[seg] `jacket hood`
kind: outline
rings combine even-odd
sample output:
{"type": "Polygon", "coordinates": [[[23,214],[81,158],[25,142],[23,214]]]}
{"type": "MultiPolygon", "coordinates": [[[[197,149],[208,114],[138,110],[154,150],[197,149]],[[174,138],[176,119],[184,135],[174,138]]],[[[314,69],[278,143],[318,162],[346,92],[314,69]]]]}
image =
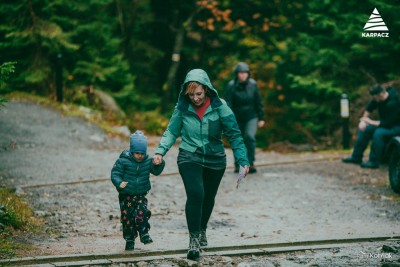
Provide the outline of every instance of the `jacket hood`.
{"type": "Polygon", "coordinates": [[[218,92],[212,85],[208,75],[204,70],[200,69],[194,69],[190,71],[189,71],[186,76],[184,82],[182,83],[180,92],[178,100],[178,108],[182,109],[183,108],[187,106],[190,102],[189,98],[185,95],[185,88],[187,83],[192,82],[197,82],[208,87],[208,91],[207,93],[210,97],[212,99],[212,103],[211,103],[213,107],[219,106],[219,105],[223,103],[219,100],[218,92]]]}
{"type": "Polygon", "coordinates": [[[239,62],[236,66],[234,71],[236,75],[239,72],[246,72],[250,73],[250,69],[248,64],[244,62],[239,62]]]}
{"type": "MultiPolygon", "coordinates": [[[[122,151],[119,157],[121,158],[125,158],[131,161],[139,162],[139,161],[138,161],[134,158],[132,154],[129,150],[129,149],[122,151]]],[[[140,161],[141,162],[142,162],[148,158],[148,157],[147,153],[142,161],[140,161]]]]}

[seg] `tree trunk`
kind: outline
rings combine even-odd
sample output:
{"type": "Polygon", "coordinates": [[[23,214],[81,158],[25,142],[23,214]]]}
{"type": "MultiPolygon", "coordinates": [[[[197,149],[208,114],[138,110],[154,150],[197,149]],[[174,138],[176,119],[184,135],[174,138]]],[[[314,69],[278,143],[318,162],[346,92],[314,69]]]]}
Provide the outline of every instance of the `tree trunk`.
{"type": "Polygon", "coordinates": [[[185,33],[191,28],[192,23],[194,16],[204,7],[200,7],[195,10],[181,26],[176,35],[175,40],[173,51],[171,58],[171,64],[168,73],[166,82],[163,84],[162,89],[163,95],[161,107],[161,112],[164,113],[167,111],[168,105],[171,101],[171,97],[174,95],[173,93],[176,88],[174,88],[175,84],[176,76],[180,63],[181,55],[184,42],[185,33]]]}
{"type": "Polygon", "coordinates": [[[121,0],[115,0],[116,7],[118,20],[120,28],[122,40],[122,49],[123,53],[127,59],[132,59],[132,49],[131,45],[132,39],[132,32],[128,29],[134,29],[137,15],[137,9],[138,1],[136,0],[125,1],[121,0]]]}
{"type": "Polygon", "coordinates": [[[180,63],[180,57],[184,41],[185,30],[183,25],[177,34],[175,40],[173,52],[171,58],[172,61],[169,69],[166,82],[163,85],[162,89],[164,97],[162,103],[162,110],[161,110],[163,113],[167,111],[168,105],[170,102],[173,95],[173,91],[176,90],[175,86],[176,74],[178,70],[180,63]]]}

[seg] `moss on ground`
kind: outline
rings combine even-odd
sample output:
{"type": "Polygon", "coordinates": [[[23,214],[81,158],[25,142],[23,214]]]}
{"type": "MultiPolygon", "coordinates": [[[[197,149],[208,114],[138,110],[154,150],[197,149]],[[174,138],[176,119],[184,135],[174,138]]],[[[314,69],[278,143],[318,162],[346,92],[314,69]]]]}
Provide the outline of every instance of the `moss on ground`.
{"type": "Polygon", "coordinates": [[[28,233],[39,233],[42,224],[42,220],[35,217],[31,208],[27,202],[21,197],[16,194],[13,190],[0,187],[0,259],[9,258],[16,255],[16,251],[26,249],[34,249],[30,246],[23,243],[25,242],[18,241],[20,238],[28,233]]]}

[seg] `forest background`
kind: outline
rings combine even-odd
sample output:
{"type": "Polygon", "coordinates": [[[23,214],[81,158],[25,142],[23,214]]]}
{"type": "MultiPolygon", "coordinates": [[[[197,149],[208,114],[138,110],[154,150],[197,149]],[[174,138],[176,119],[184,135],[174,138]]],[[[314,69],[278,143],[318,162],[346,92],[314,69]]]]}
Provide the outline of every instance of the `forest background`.
{"type": "Polygon", "coordinates": [[[398,0],[365,1],[339,0],[298,0],[294,1],[230,0],[211,1],[175,0],[3,0],[0,6],[0,63],[12,64],[14,72],[5,83],[0,84],[0,101],[10,92],[20,91],[56,99],[56,74],[57,64],[62,64],[64,101],[96,109],[100,107],[99,103],[89,97],[93,90],[111,95],[123,110],[126,115],[115,119],[115,124],[127,124],[131,130],[140,128],[151,134],[162,134],[175,105],[180,86],[187,72],[193,68],[202,68],[207,71],[219,93],[223,98],[227,82],[232,79],[234,66],[240,61],[249,62],[252,77],[258,82],[264,104],[266,126],[258,131],[257,146],[266,147],[278,142],[287,142],[328,148],[340,146],[341,136],[340,98],[344,93],[350,98],[351,128],[354,135],[357,119],[368,99],[368,88],[375,83],[395,83],[399,81],[400,21],[400,6],[398,0]],[[389,38],[362,37],[363,27],[376,7],[389,30],[389,38]]]}

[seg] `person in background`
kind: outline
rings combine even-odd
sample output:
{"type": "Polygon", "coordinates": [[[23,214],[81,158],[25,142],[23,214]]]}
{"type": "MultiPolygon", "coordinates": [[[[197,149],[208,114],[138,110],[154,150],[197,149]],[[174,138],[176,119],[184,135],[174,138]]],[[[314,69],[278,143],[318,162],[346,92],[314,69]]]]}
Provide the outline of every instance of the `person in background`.
{"type": "Polygon", "coordinates": [[[177,138],[182,137],[177,160],[179,172],[183,181],[187,198],[185,210],[187,224],[189,232],[189,246],[187,258],[196,261],[200,256],[200,246],[208,246],[206,234],[207,225],[213,209],[217,192],[226,168],[226,156],[222,138],[222,132],[226,136],[232,147],[237,163],[242,166],[244,176],[248,173],[249,167],[245,146],[233,113],[224,100],[220,99],[216,90],[212,85],[206,71],[199,69],[193,69],[186,76],[181,88],[178,101],[167,128],[163,135],[157,148],[153,159],[155,164],[159,164],[164,156],[175,142],[177,138]]]}
{"type": "Polygon", "coordinates": [[[123,232],[123,237],[126,241],[125,250],[134,250],[135,240],[139,233],[140,241],[144,244],[148,244],[153,242],[148,232],[150,228],[149,219],[152,213],[147,209],[148,201],[145,197],[151,188],[150,178],[150,173],[158,175],[164,170],[165,162],[161,161],[157,164],[153,164],[152,160],[147,154],[147,139],[141,131],[137,131],[130,136],[130,150],[123,150],[113,167],[111,173],[111,179],[119,194],[119,201],[121,213],[121,220],[123,232]]]}
{"type": "MultiPolygon", "coordinates": [[[[250,69],[247,63],[241,62],[236,65],[234,72],[235,78],[227,84],[225,99],[228,105],[233,111],[245,142],[250,163],[250,168],[249,173],[254,173],[257,171],[254,165],[255,160],[256,138],[256,134],[257,128],[263,127],[265,123],[263,117],[264,116],[263,107],[258,87],[256,81],[250,77],[250,69]]],[[[237,162],[235,162],[235,173],[239,172],[239,167],[237,162]]]]}
{"type": "Polygon", "coordinates": [[[392,87],[386,89],[377,83],[369,91],[371,98],[359,122],[356,142],[352,154],[348,157],[341,160],[345,163],[361,164],[361,168],[379,168],[386,143],[392,136],[400,135],[400,98],[396,89],[392,87]],[[363,154],[368,145],[371,140],[372,140],[370,149],[369,160],[365,162],[362,162],[363,154]],[[379,120],[374,120],[370,118],[370,114],[375,110],[378,110],[379,120]]]}

